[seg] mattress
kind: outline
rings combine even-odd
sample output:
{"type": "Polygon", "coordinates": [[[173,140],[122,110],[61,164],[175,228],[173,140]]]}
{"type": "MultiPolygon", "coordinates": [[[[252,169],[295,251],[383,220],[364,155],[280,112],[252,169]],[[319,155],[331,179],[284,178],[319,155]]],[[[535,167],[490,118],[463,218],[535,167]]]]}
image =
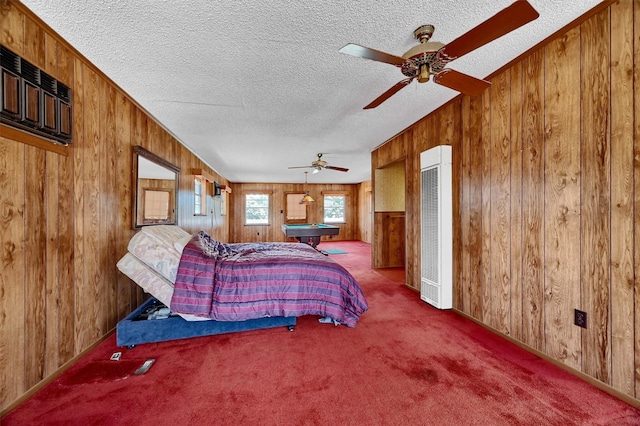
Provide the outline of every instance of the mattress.
{"type": "Polygon", "coordinates": [[[151,294],[158,300],[166,306],[169,306],[173,292],[173,283],[168,280],[151,269],[130,253],[126,253],[118,262],[117,265],[118,269],[126,275],[137,284],[146,292],[151,294]]]}
{"type": "Polygon", "coordinates": [[[190,237],[190,234],[179,227],[175,225],[155,225],[153,226],[146,226],[141,228],[140,232],[144,233],[157,239],[160,243],[165,243],[169,242],[171,245],[175,241],[180,239],[184,237],[190,237]]]}
{"type": "MultiPolygon", "coordinates": [[[[133,236],[128,245],[128,251],[139,260],[165,279],[172,283],[175,282],[178,266],[180,261],[181,253],[176,247],[178,242],[185,239],[189,239],[191,235],[177,226],[166,225],[144,227],[137,233],[133,236]]],[[[161,302],[166,304],[162,299],[161,302]]]]}
{"type": "MultiPolygon", "coordinates": [[[[126,253],[117,264],[118,269],[139,285],[144,291],[154,296],[155,298],[166,306],[170,306],[171,299],[174,288],[173,283],[157,273],[144,263],[130,253],[126,253]]],[[[188,321],[202,321],[208,319],[188,314],[177,314],[188,321]]]]}

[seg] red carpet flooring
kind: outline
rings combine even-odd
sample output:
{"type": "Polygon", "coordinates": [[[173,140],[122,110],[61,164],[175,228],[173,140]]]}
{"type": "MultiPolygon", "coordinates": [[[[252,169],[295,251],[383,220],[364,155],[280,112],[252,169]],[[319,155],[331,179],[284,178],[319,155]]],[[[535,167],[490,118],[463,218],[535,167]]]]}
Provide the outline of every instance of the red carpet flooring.
{"type": "Polygon", "coordinates": [[[640,425],[640,411],[511,344],[452,312],[437,310],[420,301],[418,294],[405,287],[403,270],[370,270],[370,245],[359,242],[322,243],[321,248],[341,248],[349,253],[331,256],[351,271],[361,284],[370,306],[355,329],[318,323],[315,317],[300,317],[294,333],[278,328],[144,345],[128,350],[117,349],[113,335],[57,379],[1,420],[4,425],[309,425],[640,425]],[[147,374],[134,376],[133,372],[148,357],[157,360],[147,374]],[[123,352],[121,361],[109,361],[110,354],[119,350],[123,352]]]}

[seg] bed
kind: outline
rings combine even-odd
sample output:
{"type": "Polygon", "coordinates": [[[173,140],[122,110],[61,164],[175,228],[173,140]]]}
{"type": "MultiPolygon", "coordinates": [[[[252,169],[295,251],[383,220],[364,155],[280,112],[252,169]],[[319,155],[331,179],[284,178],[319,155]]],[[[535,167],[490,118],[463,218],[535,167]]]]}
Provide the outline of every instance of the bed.
{"type": "Polygon", "coordinates": [[[359,318],[369,307],[358,283],[346,269],[308,245],[296,243],[252,243],[224,244],[216,241],[203,231],[192,235],[173,225],[142,227],[129,242],[128,251],[117,264],[118,269],[154,297],[117,325],[117,341],[119,346],[132,346],[143,343],[262,328],[286,326],[291,329],[300,315],[316,315],[353,328],[359,318]],[[171,315],[161,321],[138,321],[140,315],[156,302],[170,308],[171,315]]]}

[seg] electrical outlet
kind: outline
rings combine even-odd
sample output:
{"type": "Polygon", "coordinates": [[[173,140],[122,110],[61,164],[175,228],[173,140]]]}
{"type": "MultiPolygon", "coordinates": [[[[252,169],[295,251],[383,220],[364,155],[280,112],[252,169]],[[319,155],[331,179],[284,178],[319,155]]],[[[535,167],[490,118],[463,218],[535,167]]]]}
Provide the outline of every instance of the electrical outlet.
{"type": "Polygon", "coordinates": [[[583,311],[576,309],[574,311],[574,324],[578,326],[586,329],[587,327],[587,313],[583,311]]]}

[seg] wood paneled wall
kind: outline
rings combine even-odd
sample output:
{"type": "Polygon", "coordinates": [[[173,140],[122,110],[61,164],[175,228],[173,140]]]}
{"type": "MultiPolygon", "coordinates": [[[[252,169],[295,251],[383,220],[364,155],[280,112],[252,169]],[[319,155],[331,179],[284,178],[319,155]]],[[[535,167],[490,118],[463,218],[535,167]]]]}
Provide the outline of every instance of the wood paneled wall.
{"type": "Polygon", "coordinates": [[[372,268],[381,268],[404,267],[406,260],[406,250],[405,245],[406,239],[411,237],[415,230],[406,228],[405,212],[388,211],[386,212],[375,212],[374,216],[372,252],[375,252],[375,256],[372,255],[372,268]],[[406,235],[408,231],[410,235],[406,235]]]}
{"type": "MultiPolygon", "coordinates": [[[[250,242],[283,241],[287,240],[280,227],[285,221],[285,205],[287,192],[304,192],[305,184],[257,183],[234,183],[233,192],[229,195],[230,203],[230,214],[233,218],[230,231],[230,242],[250,242]],[[270,216],[272,220],[270,224],[262,226],[244,224],[245,210],[244,202],[245,202],[244,194],[253,192],[266,193],[271,194],[270,203],[270,216]]],[[[341,228],[338,236],[323,236],[322,239],[345,240],[359,239],[361,234],[358,215],[359,185],[353,184],[306,184],[309,194],[317,201],[307,206],[307,223],[323,223],[323,210],[322,195],[323,191],[334,192],[341,192],[346,194],[346,224],[335,224],[341,228]]]]}
{"type": "MultiPolygon", "coordinates": [[[[460,97],[418,122],[372,153],[372,168],[405,158],[407,167],[407,229],[419,229],[419,153],[438,144],[451,144],[454,151],[454,308],[516,340],[635,399],[640,401],[640,293],[636,277],[640,271],[640,168],[635,155],[640,149],[640,2],[621,0],[606,7],[494,76],[491,87],[477,98],[460,97]],[[588,312],[587,329],[574,326],[575,308],[588,312]]],[[[418,291],[420,283],[420,241],[413,232],[407,240],[407,284],[418,291]]]]}
{"type": "Polygon", "coordinates": [[[357,239],[365,242],[372,243],[373,239],[372,235],[373,233],[373,194],[372,181],[370,180],[358,184],[358,218],[359,226],[357,239]]]}
{"type": "Polygon", "coordinates": [[[191,233],[204,228],[221,241],[228,239],[229,228],[225,217],[218,215],[194,216],[193,179],[189,174],[190,168],[204,168],[226,185],[226,180],[218,175],[182,145],[104,75],[17,1],[0,0],[0,42],[73,89],[73,145],[65,149],[40,139],[36,146],[22,142],[33,142],[33,138],[0,125],[0,410],[4,411],[23,395],[56,372],[66,363],[104,337],[116,324],[142,301],[144,296],[139,288],[117,270],[116,263],[126,252],[127,243],[134,232],[131,227],[133,145],[140,145],[180,167],[178,223],[191,233]]]}

